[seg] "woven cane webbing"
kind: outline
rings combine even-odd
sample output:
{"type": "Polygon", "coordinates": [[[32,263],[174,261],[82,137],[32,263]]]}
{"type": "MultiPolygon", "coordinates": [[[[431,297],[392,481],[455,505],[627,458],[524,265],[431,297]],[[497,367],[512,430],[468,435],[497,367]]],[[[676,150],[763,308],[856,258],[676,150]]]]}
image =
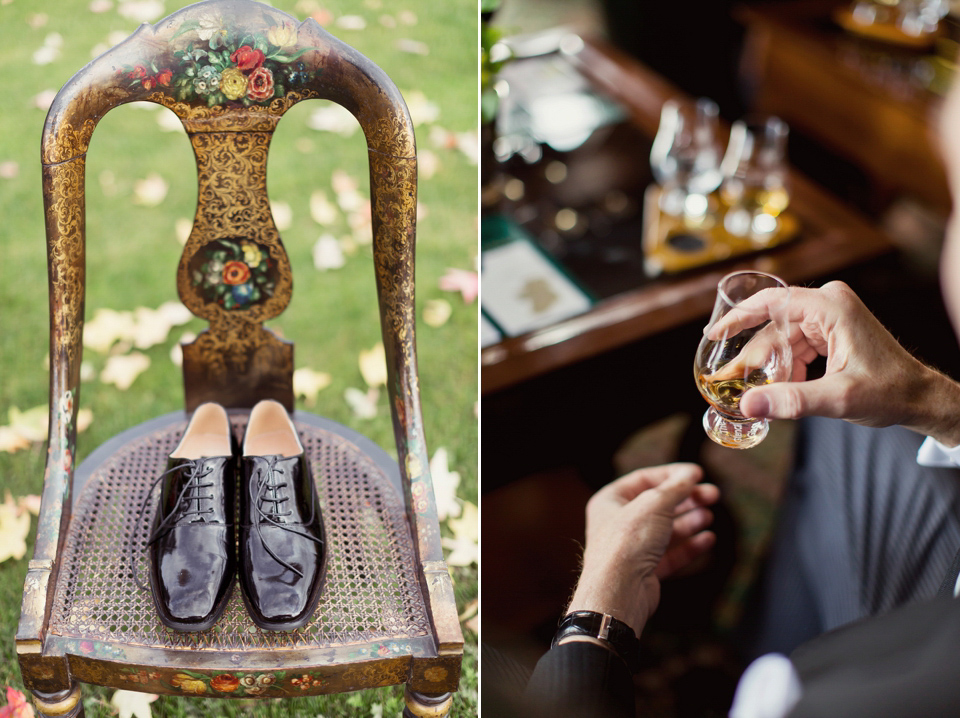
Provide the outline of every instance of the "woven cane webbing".
{"type": "MultiPolygon", "coordinates": [[[[226,613],[208,632],[180,633],[160,624],[149,591],[138,588],[129,567],[132,546],[141,583],[148,584],[148,562],[143,548],[155,513],[159,486],[154,491],[140,526],[136,525],[138,512],[154,479],[165,469],[167,457],[179,441],[186,424],[180,422],[125,445],[95,470],[76,499],[51,615],[50,632],[58,636],[145,646],[207,650],[303,649],[381,640],[401,640],[431,633],[415,573],[414,551],[400,499],[381,470],[351,442],[328,430],[298,423],[301,439],[311,461],[327,537],[328,562],[319,606],[309,624],[292,632],[261,631],[248,617],[236,583],[226,613]]],[[[231,417],[237,434],[241,437],[246,416],[231,417]]]]}

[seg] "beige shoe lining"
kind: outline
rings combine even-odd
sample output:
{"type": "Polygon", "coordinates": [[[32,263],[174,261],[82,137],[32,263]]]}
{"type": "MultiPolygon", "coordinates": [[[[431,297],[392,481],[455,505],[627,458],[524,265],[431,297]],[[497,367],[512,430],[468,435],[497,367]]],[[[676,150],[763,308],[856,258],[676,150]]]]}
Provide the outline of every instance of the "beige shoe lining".
{"type": "Polygon", "coordinates": [[[229,422],[226,412],[220,405],[213,403],[205,403],[197,408],[180,443],[170,456],[174,458],[195,459],[203,457],[213,457],[228,456],[232,454],[229,422]]]}
{"type": "Polygon", "coordinates": [[[304,451],[294,426],[282,404],[272,400],[263,400],[256,405],[250,415],[244,439],[243,456],[268,456],[279,455],[285,457],[297,456],[304,451]]]}

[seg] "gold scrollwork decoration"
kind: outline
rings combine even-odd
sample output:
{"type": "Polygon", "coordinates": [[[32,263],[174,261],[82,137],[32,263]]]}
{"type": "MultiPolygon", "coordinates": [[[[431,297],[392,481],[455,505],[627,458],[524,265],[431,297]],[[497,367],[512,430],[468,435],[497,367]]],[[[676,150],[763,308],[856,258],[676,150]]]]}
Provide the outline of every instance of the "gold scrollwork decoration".
{"type": "Polygon", "coordinates": [[[79,361],[80,339],[82,330],[85,271],[84,266],[84,209],[83,198],[85,171],[85,159],[82,155],[72,160],[44,168],[44,181],[48,187],[47,220],[48,252],[54,325],[63,348],[71,362],[79,361]]]}
{"type": "Polygon", "coordinates": [[[96,123],[94,119],[86,119],[78,128],[68,122],[61,123],[55,133],[49,133],[45,134],[42,151],[44,165],[64,162],[82,155],[87,152],[96,123]]]}
{"type": "MultiPolygon", "coordinates": [[[[370,151],[372,195],[376,198],[373,209],[375,220],[375,263],[378,282],[385,289],[381,297],[383,318],[397,333],[403,345],[408,342],[408,327],[412,327],[414,322],[413,309],[414,287],[413,264],[414,221],[416,210],[416,165],[414,160],[402,161],[370,151]]],[[[405,356],[404,362],[413,357],[405,356]]]]}
{"type": "Polygon", "coordinates": [[[262,322],[280,314],[289,302],[292,292],[292,268],[273,219],[266,188],[267,157],[271,135],[267,132],[205,132],[191,135],[198,166],[198,208],[193,229],[184,248],[177,276],[180,298],[192,313],[210,321],[210,328],[185,350],[184,370],[190,386],[233,387],[246,396],[260,396],[259,392],[288,383],[292,372],[292,349],[263,327],[262,322]],[[195,383],[188,377],[196,375],[195,383]]]}
{"type": "Polygon", "coordinates": [[[194,350],[207,368],[209,378],[213,379],[219,376],[238,375],[250,372],[262,375],[270,370],[277,358],[272,347],[282,346],[278,339],[268,330],[257,324],[245,321],[238,317],[227,316],[211,322],[210,330],[200,334],[193,343],[194,350]]]}
{"type": "Polygon", "coordinates": [[[388,112],[378,117],[374,126],[367,134],[371,139],[371,147],[382,153],[398,158],[411,158],[416,157],[415,142],[411,132],[412,125],[405,120],[393,107],[388,112]]]}
{"type": "Polygon", "coordinates": [[[273,219],[266,190],[266,167],[270,133],[204,133],[191,136],[198,164],[198,210],[195,224],[186,244],[178,272],[178,290],[185,305],[197,316],[230,324],[239,318],[247,322],[261,322],[279,315],[288,304],[292,291],[292,273],[289,261],[273,219]],[[209,283],[226,282],[242,288],[245,277],[231,278],[228,265],[199,276],[196,268],[191,272],[191,261],[196,254],[223,240],[237,240],[247,251],[246,260],[254,271],[262,262],[270,267],[272,285],[268,290],[260,287],[262,296],[255,302],[231,301],[212,302],[209,298],[209,283]]]}
{"type": "Polygon", "coordinates": [[[239,109],[226,105],[207,106],[180,101],[162,92],[154,92],[146,98],[171,110],[183,121],[186,130],[190,133],[231,131],[236,132],[272,132],[285,112],[298,102],[316,97],[317,93],[311,90],[289,92],[266,105],[246,107],[239,109]]]}

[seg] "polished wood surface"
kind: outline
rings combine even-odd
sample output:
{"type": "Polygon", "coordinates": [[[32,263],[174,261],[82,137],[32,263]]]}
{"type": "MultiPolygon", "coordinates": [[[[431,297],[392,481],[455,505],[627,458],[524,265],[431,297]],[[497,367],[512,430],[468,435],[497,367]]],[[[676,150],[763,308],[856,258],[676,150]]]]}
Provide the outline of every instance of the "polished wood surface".
{"type": "Polygon", "coordinates": [[[935,125],[940,98],[909,77],[909,70],[923,58],[918,52],[868,43],[841,31],[830,19],[836,0],[742,6],[737,13],[747,30],[741,74],[753,93],[754,110],[780,115],[794,128],[866,171],[880,191],[907,193],[944,212],[951,206],[944,168],[939,156],[935,125]]]}
{"type": "MultiPolygon", "coordinates": [[[[749,268],[775,273],[793,284],[807,283],[890,250],[890,240],[874,225],[795,171],[791,171],[789,180],[792,190],[791,209],[801,220],[803,236],[798,241],[763,255],[718,265],[672,277],[664,277],[597,303],[589,312],[525,335],[507,339],[482,351],[482,390],[486,394],[503,389],[707,315],[712,305],[718,280],[727,272],[749,268]]],[[[649,137],[656,133],[662,102],[671,97],[691,100],[666,80],[616,50],[596,43],[588,43],[574,56],[582,72],[627,109],[631,122],[649,137]]]]}

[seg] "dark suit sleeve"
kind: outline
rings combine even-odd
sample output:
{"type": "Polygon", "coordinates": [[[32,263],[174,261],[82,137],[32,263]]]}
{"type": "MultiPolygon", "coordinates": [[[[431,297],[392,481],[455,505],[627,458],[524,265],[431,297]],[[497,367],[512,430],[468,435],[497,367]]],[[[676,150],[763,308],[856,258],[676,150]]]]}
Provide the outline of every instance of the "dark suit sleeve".
{"type": "Polygon", "coordinates": [[[524,693],[524,701],[531,715],[561,718],[635,718],[635,701],[632,677],[624,661],[615,653],[595,644],[586,642],[569,642],[548,651],[537,664],[524,693]]]}
{"type": "Polygon", "coordinates": [[[845,718],[893,718],[919,716],[930,718],[960,715],[960,599],[938,598],[927,602],[912,604],[882,616],[866,619],[828,633],[801,646],[790,656],[800,676],[803,690],[801,699],[790,714],[790,718],[818,718],[841,715],[845,718]]]}

